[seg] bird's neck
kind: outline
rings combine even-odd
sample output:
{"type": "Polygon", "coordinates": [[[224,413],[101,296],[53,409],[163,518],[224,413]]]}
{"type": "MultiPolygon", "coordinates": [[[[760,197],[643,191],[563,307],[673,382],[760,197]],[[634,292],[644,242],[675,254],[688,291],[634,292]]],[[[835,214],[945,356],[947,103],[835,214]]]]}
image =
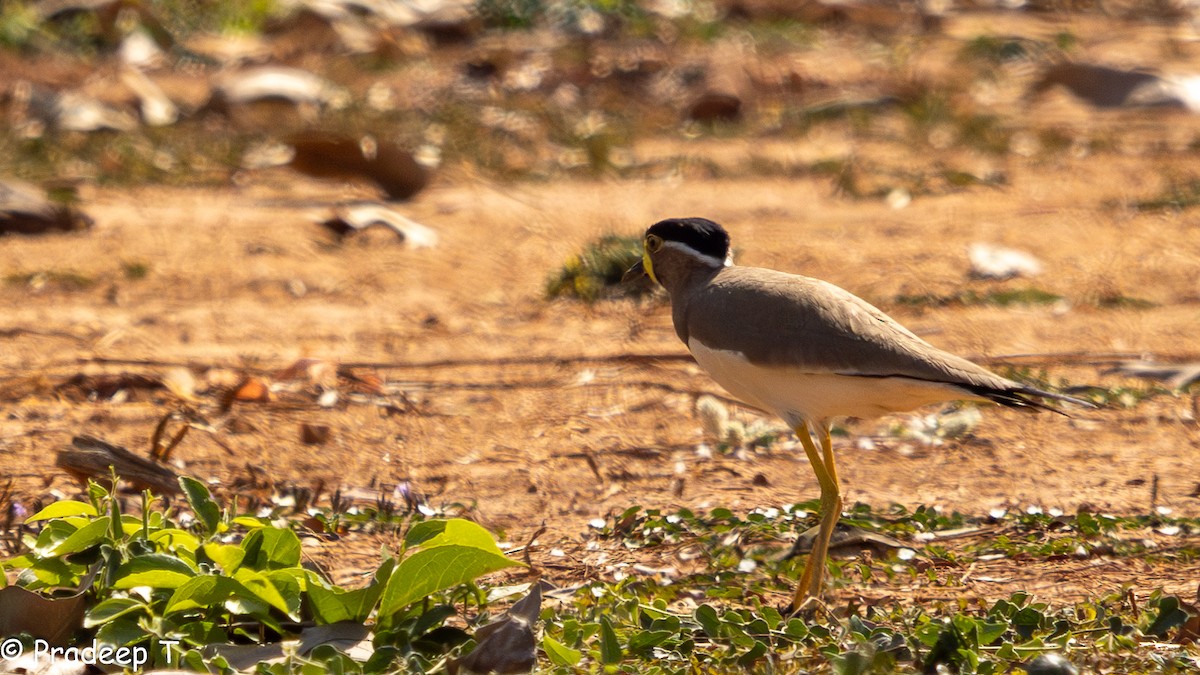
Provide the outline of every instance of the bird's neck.
{"type": "Polygon", "coordinates": [[[678,301],[692,288],[709,283],[713,277],[723,269],[723,265],[710,264],[706,262],[689,260],[684,264],[674,264],[660,272],[656,266],[656,274],[660,282],[671,297],[673,303],[678,301]]]}

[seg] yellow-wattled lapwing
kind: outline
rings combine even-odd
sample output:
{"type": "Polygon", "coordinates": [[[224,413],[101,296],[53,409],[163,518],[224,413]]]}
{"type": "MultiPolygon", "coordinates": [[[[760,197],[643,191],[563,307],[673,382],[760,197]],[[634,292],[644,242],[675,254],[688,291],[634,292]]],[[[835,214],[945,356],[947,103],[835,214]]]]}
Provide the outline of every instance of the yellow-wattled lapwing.
{"type": "Polygon", "coordinates": [[[761,268],[732,265],[729,234],[718,224],[700,217],[659,221],[648,229],[643,240],[643,258],[624,275],[627,280],[646,274],[669,292],[675,331],[701,367],[734,396],[752,406],[781,417],[797,434],[815,473],[821,493],[818,533],[792,602],[797,611],[807,599],[820,596],[829,542],[843,506],[830,436],[830,419],[842,416],[867,418],[952,400],[988,401],[1015,408],[1058,410],[1035,399],[1047,397],[1094,408],[1088,401],[1039,390],[999,376],[973,363],[928,344],[875,307],[847,291],[817,279],[761,268]]]}

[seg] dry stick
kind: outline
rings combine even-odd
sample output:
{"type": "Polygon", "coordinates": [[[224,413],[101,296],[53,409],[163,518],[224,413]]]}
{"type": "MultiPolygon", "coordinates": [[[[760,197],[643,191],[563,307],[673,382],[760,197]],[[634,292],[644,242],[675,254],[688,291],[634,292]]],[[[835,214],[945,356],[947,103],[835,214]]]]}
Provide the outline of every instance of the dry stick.
{"type": "Polygon", "coordinates": [[[540,573],[531,560],[531,550],[536,539],[547,531],[547,527],[544,520],[539,529],[531,535],[523,551],[525,562],[531,571],[540,575],[540,573]]]}
{"type": "Polygon", "coordinates": [[[71,340],[81,344],[87,344],[90,340],[87,338],[74,335],[65,331],[55,330],[47,330],[33,329],[21,327],[17,327],[0,330],[0,337],[16,337],[22,335],[30,335],[42,337],[56,337],[71,340]]]}

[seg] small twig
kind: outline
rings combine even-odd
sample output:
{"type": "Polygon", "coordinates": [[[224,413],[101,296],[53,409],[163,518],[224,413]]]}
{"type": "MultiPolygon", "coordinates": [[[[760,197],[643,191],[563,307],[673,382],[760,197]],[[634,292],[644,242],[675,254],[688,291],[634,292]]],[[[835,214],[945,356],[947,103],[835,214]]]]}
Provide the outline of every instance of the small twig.
{"type": "Polygon", "coordinates": [[[87,344],[90,340],[87,338],[74,335],[65,331],[55,330],[43,330],[19,327],[0,330],[0,337],[15,337],[21,335],[30,335],[42,337],[58,337],[74,341],[80,344],[87,344]]]}
{"type": "Polygon", "coordinates": [[[530,570],[540,575],[537,568],[533,563],[531,559],[531,550],[536,539],[547,531],[547,527],[544,520],[539,529],[535,531],[528,541],[524,548],[523,555],[525,563],[529,566],[530,570]]]}
{"type": "MultiPolygon", "coordinates": [[[[1023,361],[1037,363],[1059,363],[1081,365],[1106,365],[1116,361],[1139,360],[1153,355],[1143,352],[1101,352],[1097,353],[1080,351],[1073,352],[1043,352],[972,356],[968,359],[981,363],[1000,363],[1016,361],[1023,361]]],[[[1200,355],[1188,353],[1176,353],[1169,355],[1164,355],[1170,360],[1188,361],[1194,360],[1200,355]]]]}
{"type": "Polygon", "coordinates": [[[971,577],[977,566],[977,561],[972,561],[968,567],[967,571],[963,575],[960,579],[960,584],[965,585],[971,577]]]}

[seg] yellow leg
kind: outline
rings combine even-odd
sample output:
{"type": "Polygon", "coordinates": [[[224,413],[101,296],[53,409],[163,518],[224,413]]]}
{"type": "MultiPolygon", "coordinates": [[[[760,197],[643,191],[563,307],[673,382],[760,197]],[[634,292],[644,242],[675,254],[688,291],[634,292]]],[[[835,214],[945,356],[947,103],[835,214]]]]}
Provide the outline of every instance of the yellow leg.
{"type": "Polygon", "coordinates": [[[820,451],[816,447],[806,423],[801,423],[795,430],[804,448],[819,484],[821,492],[818,535],[814,541],[810,555],[800,580],[796,587],[792,605],[793,610],[798,610],[811,598],[819,598],[822,588],[829,542],[843,506],[828,427],[822,423],[819,428],[820,451]]]}

